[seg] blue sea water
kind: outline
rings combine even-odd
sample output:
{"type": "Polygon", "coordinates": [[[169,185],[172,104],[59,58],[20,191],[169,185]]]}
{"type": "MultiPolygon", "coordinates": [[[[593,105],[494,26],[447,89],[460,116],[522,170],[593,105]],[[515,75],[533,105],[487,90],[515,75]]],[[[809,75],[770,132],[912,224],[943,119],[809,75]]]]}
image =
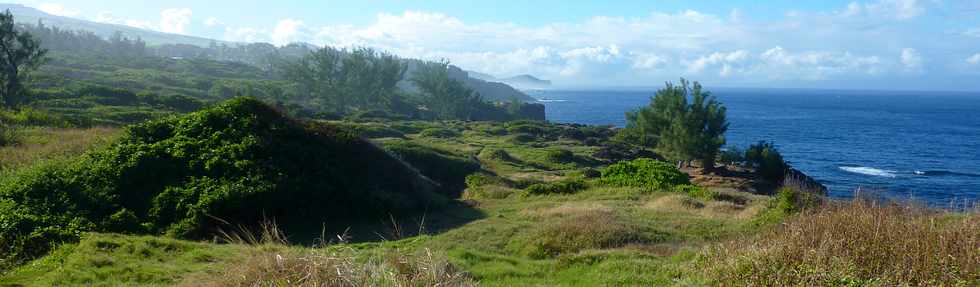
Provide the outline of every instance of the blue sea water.
{"type": "MultiPolygon", "coordinates": [[[[745,147],[760,140],[773,141],[792,165],[828,186],[832,197],[850,198],[858,188],[870,189],[895,198],[911,198],[938,206],[952,207],[968,205],[980,201],[980,93],[812,90],[786,89],[712,89],[713,94],[728,107],[728,118],[731,124],[727,136],[728,146],[745,147]]],[[[646,90],[566,90],[538,91],[531,94],[545,105],[548,120],[554,122],[625,126],[624,112],[649,104],[654,89],[646,90]]]]}

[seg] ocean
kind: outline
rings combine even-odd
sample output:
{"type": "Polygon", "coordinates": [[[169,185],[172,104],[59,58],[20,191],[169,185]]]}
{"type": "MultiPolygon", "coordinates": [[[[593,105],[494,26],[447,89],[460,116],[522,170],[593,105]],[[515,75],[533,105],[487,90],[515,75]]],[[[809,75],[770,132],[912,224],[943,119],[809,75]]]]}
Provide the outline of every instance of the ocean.
{"type": "MultiPolygon", "coordinates": [[[[970,206],[980,200],[980,93],[817,90],[791,89],[729,89],[709,89],[728,109],[729,130],[726,135],[728,146],[745,147],[760,140],[773,141],[789,163],[827,186],[832,197],[851,198],[858,188],[873,191],[880,196],[902,199],[911,199],[942,207],[970,206]]],[[[558,90],[536,91],[531,94],[546,106],[547,119],[552,122],[625,126],[624,112],[649,104],[655,89],[636,90],[558,90]]]]}

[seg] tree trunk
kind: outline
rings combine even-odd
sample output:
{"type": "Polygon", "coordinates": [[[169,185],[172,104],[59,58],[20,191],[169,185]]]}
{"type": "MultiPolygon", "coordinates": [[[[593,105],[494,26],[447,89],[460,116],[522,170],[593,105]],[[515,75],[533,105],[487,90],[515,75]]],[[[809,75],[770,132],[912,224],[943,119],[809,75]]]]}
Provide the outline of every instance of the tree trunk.
{"type": "Polygon", "coordinates": [[[715,167],[715,161],[714,157],[709,157],[711,158],[705,158],[701,159],[701,163],[702,167],[706,174],[707,173],[712,173],[716,170],[715,167]]]}

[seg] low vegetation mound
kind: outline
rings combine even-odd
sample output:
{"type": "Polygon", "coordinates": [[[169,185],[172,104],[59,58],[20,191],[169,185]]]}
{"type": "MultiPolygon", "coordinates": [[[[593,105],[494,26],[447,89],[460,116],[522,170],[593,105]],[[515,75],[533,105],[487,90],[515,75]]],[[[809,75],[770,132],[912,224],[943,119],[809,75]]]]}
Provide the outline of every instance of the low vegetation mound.
{"type": "Polygon", "coordinates": [[[435,193],[436,185],[407,165],[348,130],[325,124],[293,120],[254,98],[237,98],[203,111],[132,126],[113,144],[75,159],[26,168],[0,180],[0,256],[6,265],[39,256],[60,242],[76,240],[85,231],[167,234],[185,237],[203,236],[222,224],[251,224],[270,218],[296,225],[321,225],[323,221],[336,222],[346,218],[416,211],[443,202],[445,198],[435,193]]]}
{"type": "Polygon", "coordinates": [[[791,218],[779,227],[750,240],[734,242],[711,250],[705,262],[714,272],[717,281],[731,286],[972,286],[980,281],[980,220],[979,214],[953,214],[898,204],[879,204],[863,200],[856,200],[850,203],[831,205],[823,209],[791,218]]]}
{"type": "Polygon", "coordinates": [[[601,182],[612,185],[636,187],[645,188],[653,190],[669,190],[679,185],[691,184],[688,175],[680,171],[674,166],[664,162],[646,158],[641,158],[629,161],[623,161],[609,166],[602,171],[601,182]]]}

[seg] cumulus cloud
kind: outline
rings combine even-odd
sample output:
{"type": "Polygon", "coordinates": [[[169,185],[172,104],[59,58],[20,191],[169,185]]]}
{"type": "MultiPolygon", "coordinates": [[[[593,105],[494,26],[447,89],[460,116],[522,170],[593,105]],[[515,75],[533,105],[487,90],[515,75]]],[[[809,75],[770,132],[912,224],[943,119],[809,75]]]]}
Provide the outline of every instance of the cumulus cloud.
{"type": "Polygon", "coordinates": [[[902,63],[907,70],[916,71],[921,69],[923,60],[921,55],[916,49],[910,48],[906,48],[902,50],[900,58],[902,63]]]}
{"type": "Polygon", "coordinates": [[[274,44],[282,46],[290,43],[297,40],[297,36],[299,36],[300,32],[299,30],[303,27],[303,22],[298,20],[292,19],[284,19],[280,21],[272,31],[271,38],[274,44]]]}
{"type": "Polygon", "coordinates": [[[667,13],[655,11],[641,17],[620,17],[598,16],[581,21],[533,25],[522,25],[506,22],[471,23],[446,14],[410,10],[399,14],[380,13],[370,24],[313,26],[296,19],[284,19],[273,26],[256,28],[226,27],[225,39],[232,41],[264,41],[279,45],[300,41],[338,47],[369,46],[407,57],[433,60],[446,59],[463,68],[502,76],[528,73],[568,84],[615,82],[622,84],[644,84],[690,75],[704,81],[741,82],[851,80],[872,79],[923,71],[923,64],[937,62],[962,65],[964,59],[937,55],[936,50],[948,55],[954,52],[968,55],[969,45],[956,45],[951,51],[941,39],[958,33],[942,34],[927,30],[893,28],[905,22],[924,21],[927,7],[936,3],[908,0],[872,0],[851,3],[828,11],[797,12],[779,19],[760,21],[735,9],[722,16],[690,10],[667,13]],[[894,46],[916,44],[916,48],[905,48],[895,55],[894,46]]]}
{"type": "Polygon", "coordinates": [[[867,3],[851,2],[843,9],[836,11],[836,15],[848,18],[861,17],[900,20],[908,20],[919,17],[927,12],[926,4],[919,0],[879,0],[867,3]]]}
{"type": "Polygon", "coordinates": [[[46,13],[58,16],[73,17],[79,15],[79,11],[66,8],[63,4],[50,3],[46,3],[38,6],[38,9],[46,13]]]}
{"type": "Polygon", "coordinates": [[[168,33],[184,34],[186,26],[191,23],[192,10],[187,8],[181,8],[179,9],[174,8],[161,11],[160,31],[168,33]]]}

